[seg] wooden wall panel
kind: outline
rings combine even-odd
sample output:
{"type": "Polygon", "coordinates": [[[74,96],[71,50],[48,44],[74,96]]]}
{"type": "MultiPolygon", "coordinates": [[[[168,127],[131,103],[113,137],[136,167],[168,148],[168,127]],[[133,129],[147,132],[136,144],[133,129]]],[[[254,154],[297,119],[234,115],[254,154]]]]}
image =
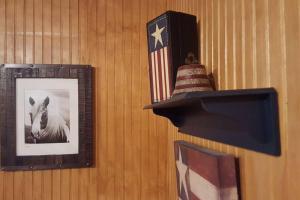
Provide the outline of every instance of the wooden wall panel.
{"type": "MultiPolygon", "coordinates": [[[[216,146],[222,151],[236,154],[240,158],[242,195],[243,199],[290,199],[299,198],[298,191],[294,190],[297,178],[291,179],[291,174],[298,176],[299,170],[291,166],[298,166],[299,164],[296,158],[295,150],[298,149],[297,145],[291,143],[290,138],[295,137],[294,141],[298,141],[297,134],[294,134],[297,127],[295,123],[293,129],[291,123],[296,119],[299,112],[296,102],[299,103],[299,95],[295,90],[293,94],[290,92],[295,85],[287,85],[291,80],[290,76],[297,76],[291,73],[297,71],[296,65],[299,65],[299,58],[294,57],[299,49],[299,1],[272,1],[268,0],[258,1],[244,0],[240,1],[234,0],[228,0],[224,1],[218,0],[202,0],[197,15],[202,28],[200,34],[202,50],[201,57],[204,64],[210,68],[210,64],[217,65],[218,71],[217,77],[219,89],[249,88],[258,87],[267,87],[271,86],[276,88],[279,94],[280,126],[282,146],[282,156],[278,158],[220,144],[216,146]],[[212,48],[218,50],[218,63],[215,61],[214,50],[211,56],[209,53],[210,33],[213,39],[212,48]],[[210,22],[207,18],[212,17],[213,23],[210,28],[210,22]],[[215,22],[215,11],[220,20],[215,22]],[[217,40],[214,35],[216,30],[218,35],[217,40]],[[209,9],[212,2],[214,10],[209,9]],[[294,106],[289,102],[293,100],[294,106]],[[215,8],[215,3],[219,5],[215,8]]],[[[168,5],[172,9],[188,12],[191,8],[192,4],[181,6],[183,1],[173,1],[168,5]]],[[[215,148],[215,143],[210,141],[204,141],[200,139],[191,140],[198,144],[211,148],[215,148]]]]}
{"type": "Polygon", "coordinates": [[[0,63],[55,63],[90,64],[95,67],[95,167],[88,169],[75,169],[17,172],[0,172],[0,200],[86,200],[112,200],[117,199],[156,200],[177,199],[173,144],[174,140],[181,139],[223,152],[234,154],[240,158],[241,192],[244,200],[265,199],[275,200],[300,198],[299,184],[300,172],[298,121],[300,113],[299,105],[300,97],[297,85],[300,60],[300,2],[295,0],[159,0],[34,0],[0,0],[0,63]],[[274,157],[199,138],[177,133],[177,129],[167,120],[154,115],[149,111],[142,110],[143,106],[150,103],[146,33],[146,22],[169,9],[194,14],[198,18],[199,41],[201,49],[199,56],[209,72],[213,72],[219,89],[251,88],[272,86],[278,90],[282,153],[281,157],[274,157]]]}

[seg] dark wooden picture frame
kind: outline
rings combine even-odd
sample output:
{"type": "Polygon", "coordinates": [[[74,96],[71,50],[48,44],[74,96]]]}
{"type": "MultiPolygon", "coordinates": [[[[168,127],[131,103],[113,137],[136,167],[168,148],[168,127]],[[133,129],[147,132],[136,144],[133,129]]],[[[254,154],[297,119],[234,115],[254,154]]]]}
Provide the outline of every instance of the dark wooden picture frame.
{"type": "Polygon", "coordinates": [[[67,168],[90,167],[93,162],[93,129],[92,98],[93,100],[92,90],[93,68],[88,65],[45,65],[39,64],[35,65],[21,64],[4,64],[0,66],[0,139],[1,143],[0,162],[1,170],[23,170],[44,169],[67,168]],[[78,79],[78,154],[46,155],[34,155],[18,156],[16,152],[16,123],[17,119],[16,114],[17,108],[16,104],[17,100],[16,93],[16,80],[19,78],[36,78],[41,79],[45,78],[50,79],[54,78],[59,79],[78,79]]]}

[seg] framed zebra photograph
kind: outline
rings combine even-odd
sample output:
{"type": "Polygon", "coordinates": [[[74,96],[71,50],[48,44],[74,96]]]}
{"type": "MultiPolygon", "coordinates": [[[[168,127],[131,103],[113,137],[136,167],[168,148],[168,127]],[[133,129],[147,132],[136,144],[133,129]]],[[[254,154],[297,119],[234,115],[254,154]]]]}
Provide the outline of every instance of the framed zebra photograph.
{"type": "Polygon", "coordinates": [[[93,162],[93,130],[92,126],[93,122],[92,104],[93,100],[92,90],[93,76],[93,68],[88,65],[32,65],[6,64],[0,66],[0,139],[1,143],[0,164],[2,170],[22,170],[45,169],[87,167],[91,166],[93,162]]]}

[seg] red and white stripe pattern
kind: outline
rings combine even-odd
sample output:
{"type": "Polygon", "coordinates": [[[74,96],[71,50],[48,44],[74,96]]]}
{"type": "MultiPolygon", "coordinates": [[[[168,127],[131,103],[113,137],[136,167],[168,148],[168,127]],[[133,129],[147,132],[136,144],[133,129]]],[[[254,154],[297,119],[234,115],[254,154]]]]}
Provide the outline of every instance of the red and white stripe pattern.
{"type": "Polygon", "coordinates": [[[184,65],[179,67],[177,73],[175,89],[173,94],[177,94],[185,92],[206,91],[212,91],[213,89],[206,73],[206,70],[204,66],[199,64],[191,64],[189,65],[184,65]]]}
{"type": "Polygon", "coordinates": [[[185,200],[238,200],[239,198],[237,180],[237,174],[234,155],[222,154],[211,150],[200,147],[181,141],[175,141],[175,158],[178,195],[178,199],[185,200]]]}
{"type": "Polygon", "coordinates": [[[168,57],[168,47],[164,47],[152,52],[151,53],[151,61],[150,59],[151,68],[152,82],[151,80],[152,85],[153,99],[154,102],[158,102],[162,100],[165,100],[171,97],[171,92],[170,73],[168,57]]]}

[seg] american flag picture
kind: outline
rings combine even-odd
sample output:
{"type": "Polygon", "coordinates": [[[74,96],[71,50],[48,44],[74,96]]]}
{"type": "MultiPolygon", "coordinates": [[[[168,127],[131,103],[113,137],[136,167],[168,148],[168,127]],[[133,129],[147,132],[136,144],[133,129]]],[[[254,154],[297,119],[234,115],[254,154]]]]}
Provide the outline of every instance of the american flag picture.
{"type": "Polygon", "coordinates": [[[177,180],[178,200],[239,200],[236,169],[234,156],[226,154],[223,154],[193,145],[183,141],[175,141],[175,159],[177,180]]]}
{"type": "Polygon", "coordinates": [[[152,98],[152,102],[158,102],[162,100],[165,100],[171,97],[172,93],[172,87],[170,66],[171,64],[169,61],[168,37],[167,15],[162,15],[154,21],[148,24],[148,36],[149,58],[149,64],[150,80],[152,91],[151,90],[152,98]]]}

